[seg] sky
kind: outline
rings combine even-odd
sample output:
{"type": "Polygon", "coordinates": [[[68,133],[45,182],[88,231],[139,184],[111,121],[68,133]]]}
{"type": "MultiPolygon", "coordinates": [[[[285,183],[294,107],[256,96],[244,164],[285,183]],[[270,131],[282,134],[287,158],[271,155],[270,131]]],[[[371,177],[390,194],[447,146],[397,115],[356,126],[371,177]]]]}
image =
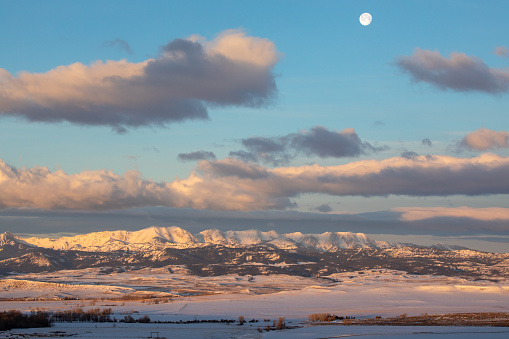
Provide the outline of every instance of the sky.
{"type": "Polygon", "coordinates": [[[0,2],[0,232],[51,237],[117,229],[136,230],[151,226],[180,226],[194,233],[211,228],[226,230],[258,229],[264,231],[316,233],[344,231],[367,233],[377,240],[390,240],[426,245],[438,242],[461,245],[485,251],[509,253],[509,44],[507,40],[509,3],[494,1],[445,0],[411,1],[147,1],[7,1],[0,2]],[[374,19],[369,26],[360,25],[359,16],[368,11],[374,19]]]}

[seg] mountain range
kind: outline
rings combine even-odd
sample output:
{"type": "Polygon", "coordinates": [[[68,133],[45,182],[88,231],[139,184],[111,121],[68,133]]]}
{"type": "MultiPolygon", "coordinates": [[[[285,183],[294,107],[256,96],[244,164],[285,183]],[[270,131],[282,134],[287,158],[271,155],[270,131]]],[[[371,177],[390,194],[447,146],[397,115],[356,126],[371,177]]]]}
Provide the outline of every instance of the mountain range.
{"type": "Polygon", "coordinates": [[[275,231],[264,232],[257,230],[235,231],[223,231],[212,229],[193,234],[179,227],[151,227],[133,232],[126,231],[98,232],[56,239],[40,238],[21,238],[9,232],[0,234],[0,275],[98,267],[105,273],[121,270],[138,269],[142,267],[161,267],[171,265],[184,265],[194,274],[203,276],[229,274],[251,275],[268,274],[284,274],[306,276],[326,276],[334,273],[359,270],[387,268],[420,274],[435,274],[480,279],[504,279],[509,277],[509,253],[505,254],[482,252],[455,246],[439,244],[428,247],[374,240],[362,233],[338,232],[327,232],[320,234],[304,234],[299,232],[280,234],[275,231]]]}
{"type": "Polygon", "coordinates": [[[30,245],[58,250],[76,250],[96,252],[102,252],[123,250],[134,251],[160,250],[166,248],[190,248],[211,245],[221,245],[229,247],[240,247],[258,245],[263,245],[286,250],[290,249],[305,248],[311,250],[333,252],[341,249],[364,248],[382,248],[401,247],[401,244],[374,240],[362,233],[340,232],[326,232],[322,234],[304,234],[300,232],[279,234],[275,231],[262,232],[258,230],[230,231],[223,232],[217,229],[210,229],[194,234],[179,227],[151,227],[134,232],[124,231],[113,231],[97,232],[69,237],[62,237],[57,239],[41,238],[32,237],[21,240],[30,245]]]}

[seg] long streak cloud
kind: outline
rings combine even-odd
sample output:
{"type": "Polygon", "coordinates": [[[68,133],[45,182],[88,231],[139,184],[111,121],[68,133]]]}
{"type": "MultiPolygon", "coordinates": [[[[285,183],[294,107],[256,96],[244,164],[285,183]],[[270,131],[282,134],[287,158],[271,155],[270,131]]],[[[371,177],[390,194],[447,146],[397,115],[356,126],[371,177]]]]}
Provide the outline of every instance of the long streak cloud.
{"type": "Polygon", "coordinates": [[[414,221],[425,220],[435,218],[465,218],[483,221],[509,220],[509,208],[492,207],[486,208],[473,208],[464,206],[462,207],[453,208],[439,207],[412,207],[396,208],[392,210],[402,213],[401,219],[405,221],[414,221]]]}
{"type": "Polygon", "coordinates": [[[319,166],[281,167],[272,169],[230,158],[214,161],[202,161],[187,179],[177,179],[171,182],[159,182],[143,179],[140,173],[131,170],[122,176],[106,170],[89,171],[76,174],[67,174],[61,170],[52,172],[44,167],[25,169],[14,168],[0,161],[0,207],[26,207],[52,209],[104,210],[148,206],[186,207],[198,209],[227,210],[254,210],[283,209],[296,206],[291,199],[307,193],[320,193],[335,196],[383,196],[392,195],[427,196],[509,194],[509,182],[506,177],[509,172],[509,158],[487,153],[474,158],[462,158],[446,156],[418,156],[410,158],[396,157],[383,160],[364,160],[336,166],[319,166]]]}
{"type": "Polygon", "coordinates": [[[125,61],[98,61],[90,65],[79,63],[58,67],[45,73],[21,73],[14,76],[4,69],[0,69],[0,114],[20,117],[37,122],[68,122],[81,125],[105,125],[122,132],[128,127],[165,125],[169,123],[193,119],[208,119],[208,106],[240,106],[257,107],[266,105],[274,101],[277,93],[275,79],[272,70],[279,57],[275,45],[267,39],[247,36],[244,32],[236,30],[223,31],[215,40],[206,41],[202,38],[176,39],[161,48],[160,56],[136,63],[125,61]]]}

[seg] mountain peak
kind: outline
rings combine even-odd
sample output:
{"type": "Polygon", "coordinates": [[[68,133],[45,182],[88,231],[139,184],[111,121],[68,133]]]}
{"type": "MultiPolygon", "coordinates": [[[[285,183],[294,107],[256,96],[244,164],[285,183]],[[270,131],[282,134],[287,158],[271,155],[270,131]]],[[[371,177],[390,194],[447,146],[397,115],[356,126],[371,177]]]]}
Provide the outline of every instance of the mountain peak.
{"type": "Polygon", "coordinates": [[[0,246],[7,245],[13,245],[21,243],[26,245],[27,243],[12,233],[10,232],[5,232],[1,234],[0,235],[0,246]]]}

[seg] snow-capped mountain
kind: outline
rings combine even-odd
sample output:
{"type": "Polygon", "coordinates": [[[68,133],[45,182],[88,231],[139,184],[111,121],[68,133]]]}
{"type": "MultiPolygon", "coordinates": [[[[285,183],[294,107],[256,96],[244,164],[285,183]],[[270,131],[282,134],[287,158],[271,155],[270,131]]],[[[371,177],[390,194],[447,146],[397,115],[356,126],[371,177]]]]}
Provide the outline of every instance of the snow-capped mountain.
{"type": "Polygon", "coordinates": [[[117,271],[134,270],[144,267],[159,267],[175,265],[186,268],[192,275],[209,276],[230,274],[249,275],[283,274],[305,276],[325,276],[335,273],[360,270],[392,269],[420,274],[435,274],[480,279],[504,279],[509,277],[509,253],[501,254],[462,249],[449,245],[438,244],[430,247],[376,241],[361,233],[339,232],[328,232],[320,234],[304,234],[299,232],[282,234],[272,231],[265,232],[257,230],[237,231],[223,231],[212,229],[193,234],[179,227],[152,227],[134,232],[125,231],[99,232],[55,239],[39,238],[22,239],[9,232],[0,235],[0,276],[20,273],[47,272],[93,268],[101,268],[101,275],[117,271]]]}
{"type": "Polygon", "coordinates": [[[378,249],[382,248],[401,247],[397,244],[374,240],[362,233],[340,232],[326,232],[322,234],[304,234],[299,232],[280,234],[275,231],[262,232],[258,230],[230,231],[223,232],[217,229],[208,229],[194,235],[186,230],[179,227],[151,227],[134,232],[124,231],[113,231],[97,232],[69,237],[63,237],[55,239],[31,237],[23,240],[27,243],[35,246],[59,250],[76,250],[96,252],[103,252],[119,250],[139,251],[146,250],[154,250],[168,248],[190,248],[211,245],[221,245],[231,247],[242,247],[256,245],[265,245],[280,249],[288,249],[305,248],[313,250],[332,252],[342,249],[365,248],[378,249]]]}

